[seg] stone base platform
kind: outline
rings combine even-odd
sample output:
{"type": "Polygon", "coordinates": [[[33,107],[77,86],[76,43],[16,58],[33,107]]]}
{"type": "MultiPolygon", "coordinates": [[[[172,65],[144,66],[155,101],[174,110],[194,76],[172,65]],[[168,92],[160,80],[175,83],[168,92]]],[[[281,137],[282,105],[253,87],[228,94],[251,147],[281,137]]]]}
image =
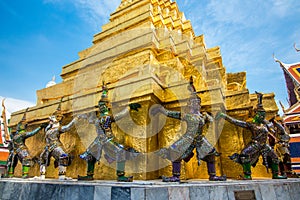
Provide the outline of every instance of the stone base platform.
{"type": "Polygon", "coordinates": [[[7,200],[23,199],[38,200],[42,199],[53,200],[51,199],[60,200],[130,200],[197,200],[201,199],[208,200],[247,200],[251,199],[264,200],[300,200],[300,179],[275,180],[269,179],[257,179],[249,181],[237,180],[229,180],[225,182],[212,182],[205,180],[189,180],[178,183],[164,183],[160,180],[142,181],[137,180],[131,183],[122,183],[114,181],[99,180],[91,181],[77,181],[76,179],[65,181],[60,181],[55,179],[37,180],[25,180],[20,178],[2,179],[0,181],[0,200],[7,200]]]}

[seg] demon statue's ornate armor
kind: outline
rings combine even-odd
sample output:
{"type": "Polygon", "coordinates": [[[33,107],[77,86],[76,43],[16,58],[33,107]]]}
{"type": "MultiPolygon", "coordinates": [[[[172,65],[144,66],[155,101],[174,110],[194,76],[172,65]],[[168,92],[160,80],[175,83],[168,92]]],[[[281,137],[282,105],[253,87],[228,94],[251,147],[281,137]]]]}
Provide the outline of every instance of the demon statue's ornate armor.
{"type": "Polygon", "coordinates": [[[45,137],[46,145],[43,151],[40,156],[40,178],[44,180],[46,172],[46,167],[49,166],[51,157],[54,157],[55,161],[54,162],[55,167],[59,167],[59,180],[63,180],[70,179],[66,177],[66,167],[70,165],[71,163],[71,159],[64,149],[63,145],[60,140],[60,135],[70,130],[73,125],[78,121],[79,117],[74,117],[74,119],[68,124],[64,126],[60,126],[60,121],[62,118],[62,116],[60,112],[60,104],[59,107],[55,113],[51,116],[49,118],[50,121],[48,126],[45,129],[45,137]]]}
{"type": "Polygon", "coordinates": [[[187,126],[187,130],[183,136],[169,147],[160,149],[157,153],[158,155],[171,161],[172,161],[172,177],[162,177],[164,182],[180,182],[181,162],[183,159],[186,163],[194,156],[193,150],[196,149],[198,164],[199,166],[201,160],[206,162],[210,181],[225,181],[227,176],[216,176],[215,161],[215,156],[219,156],[219,154],[216,150],[203,135],[203,129],[204,125],[208,122],[212,122],[213,118],[209,114],[205,112],[200,113],[201,105],[201,100],[198,96],[194,87],[192,77],[188,88],[191,92],[191,96],[188,101],[187,108],[186,112],[182,113],[177,111],[171,111],[166,109],[162,107],[158,107],[155,109],[153,109],[151,114],[155,115],[159,112],[167,116],[168,117],[178,119],[186,122],[187,126]]]}
{"type": "Polygon", "coordinates": [[[293,171],[291,165],[291,159],[289,147],[290,136],[289,135],[284,128],[282,120],[279,115],[270,120],[270,122],[268,121],[264,122],[266,123],[273,134],[269,134],[269,143],[270,145],[278,156],[279,160],[279,166],[280,174],[284,176],[285,175],[290,178],[299,178],[299,176],[294,172],[293,171]]]}
{"type": "Polygon", "coordinates": [[[33,136],[38,133],[41,129],[45,127],[45,125],[44,124],[30,132],[26,131],[27,127],[26,118],[26,114],[27,110],[26,110],[22,119],[17,125],[17,129],[16,132],[11,134],[11,139],[9,142],[9,156],[7,161],[8,177],[13,177],[14,175],[14,170],[18,162],[19,159],[22,164],[22,178],[28,178],[29,169],[33,164],[32,158],[31,157],[29,153],[28,147],[25,144],[25,140],[28,138],[33,136]]]}
{"type": "Polygon", "coordinates": [[[279,161],[278,157],[274,151],[268,143],[267,144],[269,129],[265,122],[265,111],[262,104],[262,99],[263,93],[257,93],[258,102],[257,107],[255,111],[256,113],[254,117],[252,122],[247,122],[235,119],[223,113],[218,113],[217,118],[223,118],[229,122],[237,126],[245,128],[251,131],[252,135],[252,139],[250,143],[246,145],[246,147],[242,150],[240,154],[236,153],[229,157],[229,158],[238,163],[242,165],[244,174],[245,175],[241,178],[247,180],[252,180],[251,173],[251,166],[255,167],[259,159],[259,156],[262,155],[263,159],[263,163],[267,169],[271,167],[272,173],[272,179],[285,179],[287,176],[280,176],[278,171],[278,165],[279,161]]]}
{"type": "MultiPolygon", "coordinates": [[[[104,84],[102,95],[100,100],[98,104],[99,108],[99,117],[93,117],[91,114],[88,118],[89,123],[94,124],[96,128],[97,136],[84,153],[82,153],[79,157],[87,161],[87,176],[78,176],[78,180],[93,180],[94,171],[95,163],[100,160],[104,150],[104,158],[110,163],[116,161],[116,168],[117,180],[124,182],[129,182],[133,181],[133,176],[128,176],[130,177],[125,176],[125,164],[126,160],[132,159],[140,154],[134,149],[130,147],[126,147],[119,143],[115,141],[112,131],[111,123],[115,122],[129,114],[129,109],[126,109],[115,115],[110,114],[108,105],[109,103],[107,95],[108,89],[104,84]]],[[[129,105],[130,109],[136,110],[136,112],[141,105],[134,103],[129,105]]]]}

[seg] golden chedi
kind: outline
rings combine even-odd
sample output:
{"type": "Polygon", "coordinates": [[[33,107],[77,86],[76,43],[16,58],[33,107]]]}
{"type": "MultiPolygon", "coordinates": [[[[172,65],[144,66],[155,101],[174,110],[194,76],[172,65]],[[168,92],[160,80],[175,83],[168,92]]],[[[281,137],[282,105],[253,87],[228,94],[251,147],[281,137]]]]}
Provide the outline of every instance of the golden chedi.
{"type": "MultiPolygon", "coordinates": [[[[188,95],[186,88],[190,77],[193,77],[196,91],[202,102],[202,110],[214,114],[221,110],[238,119],[247,120],[250,116],[255,100],[255,96],[249,94],[246,84],[246,72],[227,73],[223,63],[219,47],[207,48],[205,44],[203,35],[195,35],[191,22],[185,18],[184,13],[180,12],[177,3],[170,0],[122,0],[120,6],[110,16],[110,21],[102,27],[102,31],[94,35],[91,47],[79,52],[79,59],[63,67],[61,74],[62,82],[37,91],[37,105],[28,109],[27,120],[30,129],[34,129],[40,124],[48,121],[48,117],[53,113],[61,100],[61,109],[64,116],[61,124],[68,124],[73,117],[79,114],[97,111],[98,102],[101,97],[103,81],[107,84],[109,92],[108,96],[112,113],[117,113],[130,103],[138,103],[142,106],[137,113],[130,112],[130,117],[125,118],[113,124],[113,132],[119,143],[130,146],[144,154],[134,160],[126,162],[126,174],[134,175],[134,179],[147,180],[159,178],[162,174],[166,175],[171,174],[171,163],[156,156],[155,152],[163,147],[167,147],[179,138],[185,131],[186,125],[182,122],[162,116],[158,118],[149,116],[149,111],[154,105],[159,104],[170,110],[183,110],[186,106],[188,95]]],[[[220,121],[207,126],[204,131],[207,138],[221,154],[217,159],[217,174],[226,174],[228,178],[237,176],[241,172],[240,167],[227,157],[234,152],[239,152],[250,137],[249,133],[226,122],[220,121]]],[[[72,165],[68,167],[67,175],[74,178],[86,171],[86,163],[78,157],[96,137],[95,127],[82,120],[68,132],[61,135],[61,140],[67,152],[74,156],[72,165]]],[[[198,166],[195,156],[187,163],[182,163],[182,178],[192,179],[207,178],[206,166],[202,165],[198,166]]],[[[114,166],[102,159],[95,169],[94,179],[107,179],[114,180],[116,176],[114,166]]],[[[26,141],[32,155],[39,156],[45,145],[44,136],[42,132],[26,141]]],[[[266,111],[270,117],[278,111],[273,94],[266,94],[264,99],[266,111]]],[[[260,162],[253,172],[253,177],[270,177],[260,162]]],[[[10,125],[13,129],[22,117],[25,109],[12,114],[10,125]]],[[[57,178],[57,172],[52,161],[47,170],[47,177],[57,178]]],[[[39,175],[39,167],[37,163],[30,171],[31,176],[39,175]]]]}

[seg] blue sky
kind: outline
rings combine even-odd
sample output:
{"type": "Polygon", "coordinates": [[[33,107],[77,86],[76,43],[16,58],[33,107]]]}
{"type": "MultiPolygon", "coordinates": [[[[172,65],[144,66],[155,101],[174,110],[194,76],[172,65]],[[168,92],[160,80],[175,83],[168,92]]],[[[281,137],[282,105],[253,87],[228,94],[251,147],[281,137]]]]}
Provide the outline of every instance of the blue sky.
{"type": "MultiPolygon", "coordinates": [[[[0,17],[1,21],[0,42],[0,64],[1,68],[0,89],[0,97],[17,100],[26,107],[35,104],[36,98],[36,90],[44,88],[47,82],[51,80],[53,74],[57,77],[56,82],[61,82],[60,75],[62,67],[78,59],[78,52],[92,45],[93,35],[101,31],[101,26],[108,22],[110,13],[114,12],[122,0],[4,0],[0,0],[0,17]]],[[[286,106],[287,93],[282,72],[278,63],[274,62],[272,56],[274,52],[276,57],[286,63],[300,62],[300,53],[296,53],[293,47],[294,42],[300,49],[300,1],[295,0],[177,0],[180,9],[191,22],[196,35],[204,34],[207,49],[216,46],[220,47],[224,65],[228,72],[247,71],[247,85],[251,93],[257,90],[265,93],[274,92],[277,100],[281,100],[286,106]]],[[[10,110],[15,112],[16,108],[9,108],[10,110]]]]}

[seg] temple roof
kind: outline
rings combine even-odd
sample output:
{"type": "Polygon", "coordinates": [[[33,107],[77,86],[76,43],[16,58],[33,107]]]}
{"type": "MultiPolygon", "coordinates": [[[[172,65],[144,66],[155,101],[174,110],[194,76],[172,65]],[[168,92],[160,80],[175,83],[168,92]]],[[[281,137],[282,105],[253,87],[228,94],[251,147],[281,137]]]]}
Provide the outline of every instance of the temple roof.
{"type": "Polygon", "coordinates": [[[3,142],[2,133],[2,121],[1,119],[1,123],[0,128],[1,126],[0,133],[0,146],[3,146],[3,142]]]}
{"type": "Polygon", "coordinates": [[[284,123],[290,124],[291,123],[300,123],[300,102],[298,102],[285,111],[285,116],[283,118],[284,123]]]}
{"type": "Polygon", "coordinates": [[[299,63],[287,64],[279,60],[274,57],[275,61],[279,63],[283,71],[286,82],[287,89],[288,95],[289,105],[292,106],[298,102],[299,101],[298,96],[300,91],[298,91],[298,87],[300,86],[300,61],[299,63]]]}
{"type": "Polygon", "coordinates": [[[284,71],[288,73],[288,74],[298,86],[300,83],[300,61],[299,63],[287,64],[281,62],[280,64],[284,71]]]}
{"type": "MultiPolygon", "coordinates": [[[[282,62],[274,57],[274,60],[279,63],[283,71],[286,83],[288,95],[289,105],[290,106],[287,110],[283,109],[284,111],[284,118],[283,116],[284,123],[289,124],[300,124],[300,62],[296,63],[288,64],[282,62]]],[[[296,48],[295,44],[294,46],[296,51],[299,52],[300,50],[296,48]]]]}

